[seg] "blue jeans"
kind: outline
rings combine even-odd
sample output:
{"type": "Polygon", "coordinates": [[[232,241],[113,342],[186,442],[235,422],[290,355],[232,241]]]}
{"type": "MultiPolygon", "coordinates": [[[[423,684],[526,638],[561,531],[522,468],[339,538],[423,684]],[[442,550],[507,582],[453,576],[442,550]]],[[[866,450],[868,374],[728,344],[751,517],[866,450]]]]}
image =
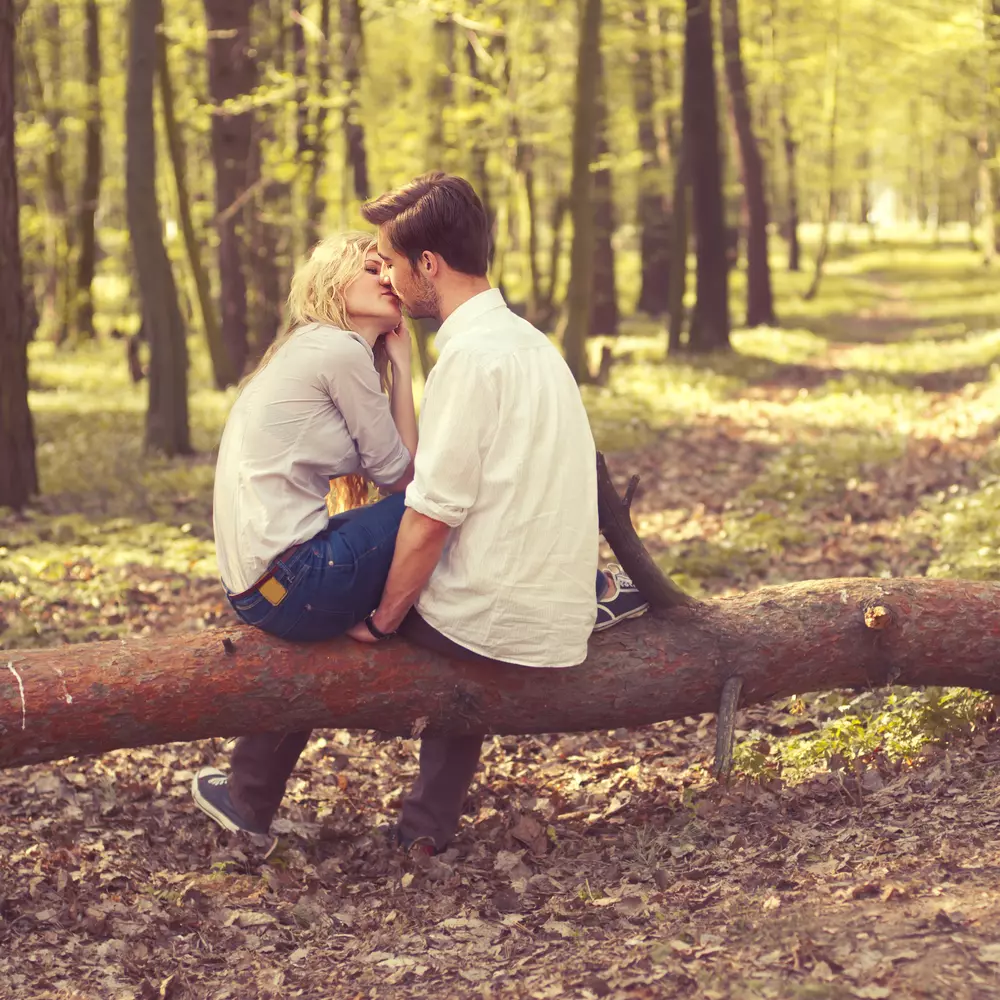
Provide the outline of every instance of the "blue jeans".
{"type": "Polygon", "coordinates": [[[271,567],[274,579],[285,588],[286,594],[279,604],[273,605],[254,588],[245,596],[230,597],[230,602],[241,620],[280,638],[301,641],[316,641],[336,637],[366,617],[379,604],[393,556],[397,532],[405,509],[403,492],[373,504],[353,509],[330,519],[327,526],[309,541],[302,544],[287,558],[277,560],[271,567]]]}

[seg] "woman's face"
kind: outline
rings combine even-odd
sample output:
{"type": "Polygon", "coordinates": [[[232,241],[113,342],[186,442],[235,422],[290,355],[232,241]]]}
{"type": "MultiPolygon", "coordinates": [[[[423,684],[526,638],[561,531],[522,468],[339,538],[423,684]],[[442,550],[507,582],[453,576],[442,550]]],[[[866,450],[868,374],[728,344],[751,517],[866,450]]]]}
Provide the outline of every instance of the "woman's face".
{"type": "Polygon", "coordinates": [[[387,332],[393,329],[401,320],[400,304],[390,285],[385,285],[380,281],[381,261],[374,247],[366,255],[363,271],[350,283],[345,291],[345,302],[349,318],[356,322],[360,320],[384,322],[384,329],[380,332],[387,332]]]}

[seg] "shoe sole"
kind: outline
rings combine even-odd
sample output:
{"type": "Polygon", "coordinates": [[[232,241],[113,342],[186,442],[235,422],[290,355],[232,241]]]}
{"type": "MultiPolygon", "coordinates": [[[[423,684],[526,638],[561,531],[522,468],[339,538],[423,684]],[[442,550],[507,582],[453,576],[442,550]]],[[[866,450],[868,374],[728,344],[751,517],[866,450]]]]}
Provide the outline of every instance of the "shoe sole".
{"type": "Polygon", "coordinates": [[[649,609],[649,605],[638,608],[632,611],[619,615],[614,618],[604,622],[596,624],[591,632],[599,632],[607,629],[623,621],[639,617],[647,613],[649,609]]]}
{"type": "Polygon", "coordinates": [[[246,833],[261,836],[257,831],[253,831],[239,825],[224,813],[219,810],[201,794],[198,782],[197,772],[192,780],[192,795],[196,805],[207,815],[225,830],[235,833],[246,833]]]}

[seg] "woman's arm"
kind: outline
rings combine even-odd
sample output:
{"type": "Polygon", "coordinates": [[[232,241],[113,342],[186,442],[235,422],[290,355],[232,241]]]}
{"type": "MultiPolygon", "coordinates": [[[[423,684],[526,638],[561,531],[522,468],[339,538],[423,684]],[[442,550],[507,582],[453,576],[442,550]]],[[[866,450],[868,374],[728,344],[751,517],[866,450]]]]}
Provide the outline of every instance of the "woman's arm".
{"type": "Polygon", "coordinates": [[[390,406],[392,417],[401,438],[412,458],[416,451],[418,435],[413,394],[411,361],[412,349],[410,331],[402,320],[395,330],[385,335],[386,352],[392,365],[392,384],[390,400],[390,406]]]}

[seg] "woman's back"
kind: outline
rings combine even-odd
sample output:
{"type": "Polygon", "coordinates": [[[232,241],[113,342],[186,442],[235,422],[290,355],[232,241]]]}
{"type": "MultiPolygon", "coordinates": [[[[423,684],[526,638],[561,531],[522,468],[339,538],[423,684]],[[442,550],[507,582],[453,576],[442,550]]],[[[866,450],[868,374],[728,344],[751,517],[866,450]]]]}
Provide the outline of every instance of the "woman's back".
{"type": "Polygon", "coordinates": [[[411,457],[401,441],[375,369],[371,347],[359,335],[320,323],[300,328],[250,380],[232,407],[220,444],[216,471],[213,516],[220,575],[232,593],[249,588],[275,557],[290,546],[313,537],[329,520],[325,500],[330,478],[361,472],[379,485],[394,482],[405,470],[411,457]]]}

